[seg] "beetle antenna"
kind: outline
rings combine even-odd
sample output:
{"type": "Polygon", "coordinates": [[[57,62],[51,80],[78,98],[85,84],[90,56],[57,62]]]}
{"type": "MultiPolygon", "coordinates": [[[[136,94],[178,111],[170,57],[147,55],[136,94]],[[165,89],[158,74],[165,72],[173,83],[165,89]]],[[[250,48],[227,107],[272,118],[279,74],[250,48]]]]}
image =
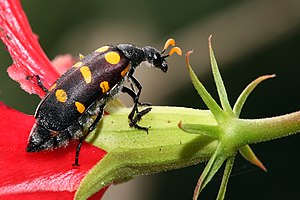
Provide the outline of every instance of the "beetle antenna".
{"type": "Polygon", "coordinates": [[[174,53],[177,53],[180,57],[182,54],[182,50],[178,47],[173,47],[170,51],[168,55],[170,56],[174,53]]]}
{"type": "Polygon", "coordinates": [[[175,46],[175,40],[173,38],[169,38],[165,43],[163,50],[162,49],[161,53],[164,53],[167,48],[171,45],[171,46],[175,46]]]}
{"type": "Polygon", "coordinates": [[[176,53],[181,56],[182,54],[182,50],[178,47],[174,47],[175,45],[175,40],[173,38],[169,38],[166,42],[162,51],[161,50],[161,54],[163,54],[169,46],[173,46],[173,47],[167,55],[162,56],[162,58],[165,58],[170,56],[174,53],[176,53]]]}

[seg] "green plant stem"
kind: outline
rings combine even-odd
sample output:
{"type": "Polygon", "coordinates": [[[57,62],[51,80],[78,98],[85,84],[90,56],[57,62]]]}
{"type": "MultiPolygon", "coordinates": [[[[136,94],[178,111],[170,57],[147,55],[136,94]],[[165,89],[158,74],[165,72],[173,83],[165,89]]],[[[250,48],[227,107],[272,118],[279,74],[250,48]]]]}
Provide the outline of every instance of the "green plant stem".
{"type": "Polygon", "coordinates": [[[235,133],[239,135],[237,138],[239,138],[243,144],[249,144],[263,142],[282,137],[288,136],[296,133],[300,131],[300,111],[292,113],[275,117],[260,119],[237,119],[238,122],[236,128],[235,133]]]}

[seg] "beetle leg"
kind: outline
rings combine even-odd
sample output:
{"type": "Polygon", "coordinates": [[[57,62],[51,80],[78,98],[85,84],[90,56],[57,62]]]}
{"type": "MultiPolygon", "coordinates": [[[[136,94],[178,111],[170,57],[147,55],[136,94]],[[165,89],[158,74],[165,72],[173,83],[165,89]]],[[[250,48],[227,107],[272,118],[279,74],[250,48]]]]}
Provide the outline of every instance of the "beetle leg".
{"type": "MultiPolygon", "coordinates": [[[[131,89],[125,86],[123,88],[122,86],[122,91],[123,93],[127,93],[128,95],[132,97],[133,101],[135,101],[136,97],[136,93],[131,89]]],[[[128,116],[128,117],[130,120],[133,119],[135,113],[138,113],[138,110],[136,104],[134,103],[133,107],[129,115],[128,116]]]]}
{"type": "Polygon", "coordinates": [[[143,102],[144,103],[139,102],[140,95],[142,90],[142,86],[138,80],[131,74],[129,74],[129,77],[128,75],[131,85],[131,87],[134,88],[133,86],[135,86],[138,90],[136,94],[134,90],[135,95],[134,102],[136,104],[138,104],[142,106],[151,106],[151,103],[143,102]]]}
{"type": "Polygon", "coordinates": [[[141,94],[142,86],[136,78],[131,74],[128,75],[130,76],[128,76],[132,85],[133,85],[138,89],[137,93],[135,93],[134,103],[137,104],[138,104],[140,95],[141,94]]]}
{"type": "Polygon", "coordinates": [[[26,76],[26,80],[28,80],[34,77],[37,79],[37,84],[44,92],[48,93],[48,89],[43,85],[41,80],[39,76],[40,75],[33,75],[29,76],[26,76]]]}
{"type": "Polygon", "coordinates": [[[94,130],[100,121],[103,115],[104,110],[104,106],[103,105],[100,109],[99,113],[98,113],[96,118],[94,122],[92,124],[88,129],[87,133],[84,134],[79,140],[79,142],[76,149],[75,160],[74,164],[72,165],[75,166],[80,166],[79,163],[79,155],[81,147],[83,142],[89,134],[91,132],[94,130]]]}
{"type": "Polygon", "coordinates": [[[104,107],[103,105],[100,109],[100,111],[95,120],[89,128],[87,135],[86,133],[85,136],[85,137],[96,128],[96,127],[100,121],[103,115],[104,111],[104,107]]]}
{"type": "MultiPolygon", "coordinates": [[[[136,93],[131,89],[125,86],[122,88],[122,92],[125,93],[126,93],[132,97],[133,101],[135,101],[136,97],[136,93]]],[[[128,116],[129,119],[132,120],[134,116],[134,114],[139,112],[137,106],[137,105],[138,104],[134,103],[133,107],[129,115],[128,116]]]]}
{"type": "Polygon", "coordinates": [[[76,148],[75,161],[72,165],[73,166],[80,166],[79,163],[78,164],[80,150],[84,139],[80,138],[79,141],[79,142],[76,148]]]}
{"type": "MultiPolygon", "coordinates": [[[[136,97],[139,101],[139,95],[137,98],[138,93],[137,95],[134,87],[133,81],[130,80],[132,79],[129,79],[131,89],[126,87],[126,88],[130,90],[134,93],[134,97],[133,95],[129,95],[133,98],[134,102],[135,102],[136,97]]],[[[152,106],[152,104],[148,102],[139,102],[138,100],[137,104],[141,106],[152,106]]],[[[130,77],[131,77],[139,84],[140,88],[140,89],[137,87],[139,86],[135,86],[140,90],[142,89],[142,88],[141,84],[131,75],[130,77]]]]}
{"type": "Polygon", "coordinates": [[[130,119],[131,122],[129,124],[130,127],[133,127],[139,130],[143,130],[147,132],[148,135],[148,129],[151,127],[143,127],[137,124],[137,122],[139,122],[141,120],[142,116],[143,116],[151,111],[152,108],[150,107],[148,108],[147,108],[138,112],[134,118],[130,119]]]}
{"type": "Polygon", "coordinates": [[[130,127],[134,127],[140,130],[143,130],[147,132],[148,134],[148,131],[149,127],[143,127],[138,125],[137,122],[139,122],[144,115],[151,111],[152,108],[147,108],[143,110],[139,111],[137,105],[139,104],[137,100],[138,100],[137,94],[131,89],[125,86],[122,88],[122,92],[129,94],[132,98],[134,102],[133,108],[128,116],[128,118],[130,121],[129,125],[130,127]]]}
{"type": "MultiPolygon", "coordinates": [[[[139,104],[137,105],[144,106],[152,106],[152,104],[148,102],[138,102],[140,101],[136,102],[139,104]]],[[[132,81],[130,81],[131,90],[134,92],[135,97],[133,97],[133,100],[135,100],[136,96],[137,95],[132,81]]],[[[140,84],[139,81],[138,83],[140,84]]]]}

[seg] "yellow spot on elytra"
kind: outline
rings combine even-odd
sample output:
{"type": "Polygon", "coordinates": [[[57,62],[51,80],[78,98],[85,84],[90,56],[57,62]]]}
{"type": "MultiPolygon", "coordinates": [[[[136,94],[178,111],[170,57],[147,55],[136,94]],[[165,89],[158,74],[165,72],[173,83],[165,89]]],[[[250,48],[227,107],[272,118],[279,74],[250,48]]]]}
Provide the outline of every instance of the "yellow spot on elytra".
{"type": "Polygon", "coordinates": [[[108,82],[106,81],[104,81],[100,83],[100,86],[102,90],[102,93],[106,93],[110,88],[108,82]]]}
{"type": "Polygon", "coordinates": [[[66,102],[67,98],[67,95],[65,91],[61,89],[59,89],[55,92],[56,98],[58,101],[64,103],[62,102],[66,102]]]}
{"type": "Polygon", "coordinates": [[[80,68],[80,71],[86,83],[90,83],[92,79],[92,75],[90,70],[88,66],[84,66],[80,68]]]}
{"type": "Polygon", "coordinates": [[[107,51],[109,48],[109,46],[103,46],[99,48],[94,51],[97,52],[101,53],[107,51]]]}
{"type": "Polygon", "coordinates": [[[78,112],[81,113],[83,113],[85,110],[85,106],[81,103],[76,101],[75,104],[76,107],[78,112]]]}
{"type": "Polygon", "coordinates": [[[129,70],[131,65],[129,63],[128,66],[121,72],[121,76],[123,76],[124,77],[127,73],[129,70]]]}
{"type": "Polygon", "coordinates": [[[116,52],[112,52],[114,51],[106,53],[105,58],[106,61],[111,64],[118,64],[120,60],[120,55],[116,52]]]}
{"type": "Polygon", "coordinates": [[[78,62],[74,64],[73,67],[81,67],[83,63],[82,62],[78,62]]]}
{"type": "Polygon", "coordinates": [[[55,82],[49,89],[49,91],[52,91],[57,85],[55,82]]]}

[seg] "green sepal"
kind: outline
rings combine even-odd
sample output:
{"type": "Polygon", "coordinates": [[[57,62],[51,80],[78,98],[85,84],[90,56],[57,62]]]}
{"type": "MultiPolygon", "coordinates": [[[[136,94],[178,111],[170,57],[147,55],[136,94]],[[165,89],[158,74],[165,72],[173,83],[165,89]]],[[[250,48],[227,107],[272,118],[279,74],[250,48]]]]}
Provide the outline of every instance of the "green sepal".
{"type": "Polygon", "coordinates": [[[221,185],[219,189],[218,195],[216,200],[223,200],[225,198],[225,194],[226,192],[227,186],[229,179],[233,166],[235,158],[235,156],[232,156],[227,159],[225,167],[224,172],[222,179],[221,185]]]}
{"type": "Polygon", "coordinates": [[[186,64],[190,78],[193,84],[193,85],[204,102],[214,116],[217,116],[216,120],[217,119],[218,121],[218,118],[222,118],[221,116],[224,114],[222,109],[221,108],[216,102],[205,88],[196,75],[193,70],[189,63],[189,56],[192,52],[193,51],[188,51],[186,55],[186,64]]]}
{"type": "Polygon", "coordinates": [[[217,62],[215,58],[212,46],[212,40],[211,42],[212,35],[211,35],[208,40],[209,47],[209,51],[211,66],[214,79],[217,89],[221,104],[224,111],[228,114],[232,114],[232,109],[228,100],[227,93],[218,67],[217,62]]]}
{"type": "Polygon", "coordinates": [[[267,172],[267,170],[265,166],[263,164],[257,157],[250,147],[249,145],[246,145],[239,148],[239,150],[240,154],[247,160],[251,163],[257,166],[266,172],[267,172]]]}
{"type": "Polygon", "coordinates": [[[274,78],[275,76],[275,74],[271,75],[269,75],[261,76],[256,79],[249,84],[243,91],[238,98],[234,106],[233,111],[235,113],[236,117],[239,117],[240,114],[244,104],[246,101],[251,92],[255,89],[257,85],[261,83],[261,82],[270,78],[274,78]]]}
{"type": "Polygon", "coordinates": [[[187,124],[180,122],[179,125],[180,128],[184,131],[188,133],[194,134],[198,134],[210,137],[215,139],[219,139],[221,134],[221,129],[220,131],[219,126],[215,125],[197,124],[187,124]]]}
{"type": "Polygon", "coordinates": [[[197,200],[199,195],[199,194],[206,185],[210,182],[212,178],[222,165],[227,158],[228,157],[224,152],[224,151],[222,143],[219,143],[219,144],[216,150],[210,159],[202,173],[198,180],[197,184],[194,191],[193,200],[197,200]]]}

